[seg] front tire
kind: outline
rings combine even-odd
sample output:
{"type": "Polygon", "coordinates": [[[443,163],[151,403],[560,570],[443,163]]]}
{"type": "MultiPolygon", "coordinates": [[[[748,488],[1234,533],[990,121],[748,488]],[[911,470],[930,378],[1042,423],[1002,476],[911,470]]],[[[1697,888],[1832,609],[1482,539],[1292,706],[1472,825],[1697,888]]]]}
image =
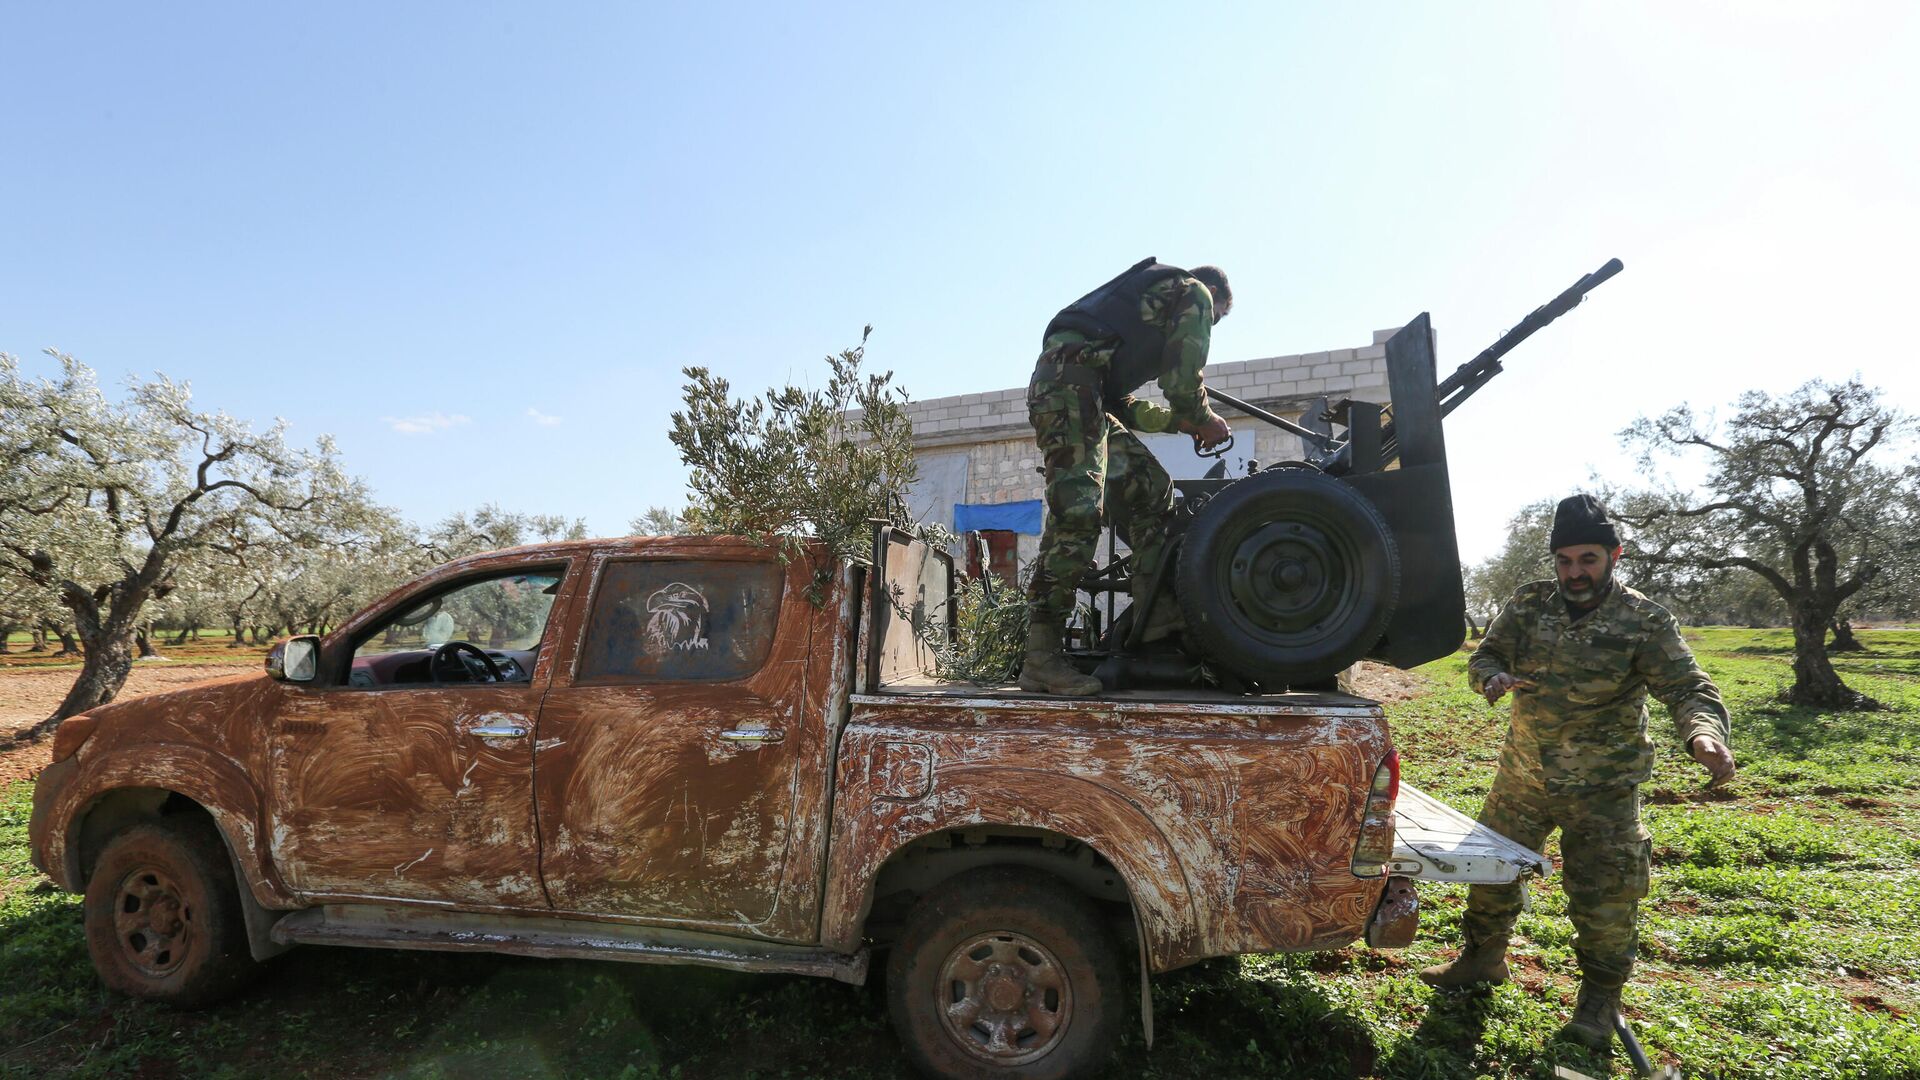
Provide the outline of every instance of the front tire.
{"type": "Polygon", "coordinates": [[[232,993],[255,972],[229,859],[219,838],[209,824],[184,817],[131,825],[108,841],[89,878],[83,902],[86,941],[96,971],[108,989],[133,997],[189,1008],[206,1004],[232,993]]]}
{"type": "Polygon", "coordinates": [[[892,1023],[914,1065],[927,1075],[949,1080],[1016,1077],[1025,1080],[1061,1080],[1090,1074],[1108,1061],[1118,1043],[1125,1010],[1118,951],[1090,900],[1046,874],[1019,867],[990,867],[958,875],[921,900],[911,912],[888,961],[887,990],[892,1023]]]}

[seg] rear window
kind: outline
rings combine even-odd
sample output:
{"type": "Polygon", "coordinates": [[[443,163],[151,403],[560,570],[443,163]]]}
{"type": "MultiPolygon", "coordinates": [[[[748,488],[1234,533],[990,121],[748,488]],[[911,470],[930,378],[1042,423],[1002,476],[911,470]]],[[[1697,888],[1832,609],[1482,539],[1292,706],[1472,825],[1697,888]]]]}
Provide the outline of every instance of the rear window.
{"type": "Polygon", "coordinates": [[[778,621],[785,574],[778,563],[680,560],[610,562],[602,572],[574,682],[577,686],[670,681],[719,681],[745,677],[759,670],[769,655],[778,621]]]}

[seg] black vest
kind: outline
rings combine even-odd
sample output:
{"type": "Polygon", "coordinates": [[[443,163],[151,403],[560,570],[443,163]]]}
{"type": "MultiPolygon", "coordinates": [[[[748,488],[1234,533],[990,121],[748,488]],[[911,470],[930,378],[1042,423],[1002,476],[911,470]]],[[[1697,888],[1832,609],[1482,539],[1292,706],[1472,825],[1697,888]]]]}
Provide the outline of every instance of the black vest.
{"type": "Polygon", "coordinates": [[[1186,277],[1188,271],[1159,263],[1149,256],[1059,312],[1046,328],[1045,336],[1068,330],[1090,338],[1119,338],[1119,344],[1110,363],[1102,389],[1105,402],[1116,403],[1150,380],[1164,374],[1165,329],[1145,323],[1140,316],[1140,304],[1145,290],[1170,277],[1186,277]]]}

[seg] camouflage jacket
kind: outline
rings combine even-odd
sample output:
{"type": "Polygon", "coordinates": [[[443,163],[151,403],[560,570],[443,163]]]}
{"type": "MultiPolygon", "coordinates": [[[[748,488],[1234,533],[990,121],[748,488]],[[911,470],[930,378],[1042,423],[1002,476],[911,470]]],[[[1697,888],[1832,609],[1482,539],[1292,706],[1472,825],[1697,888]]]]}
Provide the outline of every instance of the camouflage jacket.
{"type": "MultiPolygon", "coordinates": [[[[1189,277],[1171,277],[1150,287],[1140,300],[1142,321],[1166,328],[1166,367],[1157,384],[1168,400],[1168,408],[1130,395],[1122,401],[1106,403],[1106,410],[1119,418],[1130,428],[1151,433],[1169,430],[1177,420],[1199,425],[1211,414],[1201,376],[1209,352],[1213,305],[1211,294],[1201,282],[1189,277]]],[[[1068,331],[1050,335],[1043,344],[1043,352],[1088,340],[1079,333],[1068,331]]],[[[1094,348],[1081,353],[1080,362],[1100,367],[1113,352],[1112,347],[1094,348]]]]}
{"type": "Polygon", "coordinates": [[[1468,682],[1479,692],[1492,676],[1503,671],[1534,686],[1514,689],[1509,730],[1501,752],[1500,768],[1535,778],[1551,792],[1642,783],[1651,776],[1655,749],[1648,733],[1647,693],[1651,691],[1671,712],[1682,747],[1704,734],[1727,742],[1731,720],[1714,683],[1698,666],[1672,614],[1640,593],[1617,582],[1598,607],[1573,622],[1555,581],[1541,581],[1522,586],[1494,620],[1468,665],[1468,682]]]}

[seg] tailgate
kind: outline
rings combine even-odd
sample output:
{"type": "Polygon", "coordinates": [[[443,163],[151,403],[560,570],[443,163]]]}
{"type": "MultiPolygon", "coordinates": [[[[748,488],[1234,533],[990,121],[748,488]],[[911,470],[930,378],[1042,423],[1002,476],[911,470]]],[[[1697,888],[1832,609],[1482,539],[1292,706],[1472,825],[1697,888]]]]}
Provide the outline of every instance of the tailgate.
{"type": "Polygon", "coordinates": [[[1552,864],[1543,856],[1477,822],[1403,781],[1395,805],[1395,845],[1389,872],[1421,880],[1500,884],[1531,874],[1547,875],[1552,864]]]}

